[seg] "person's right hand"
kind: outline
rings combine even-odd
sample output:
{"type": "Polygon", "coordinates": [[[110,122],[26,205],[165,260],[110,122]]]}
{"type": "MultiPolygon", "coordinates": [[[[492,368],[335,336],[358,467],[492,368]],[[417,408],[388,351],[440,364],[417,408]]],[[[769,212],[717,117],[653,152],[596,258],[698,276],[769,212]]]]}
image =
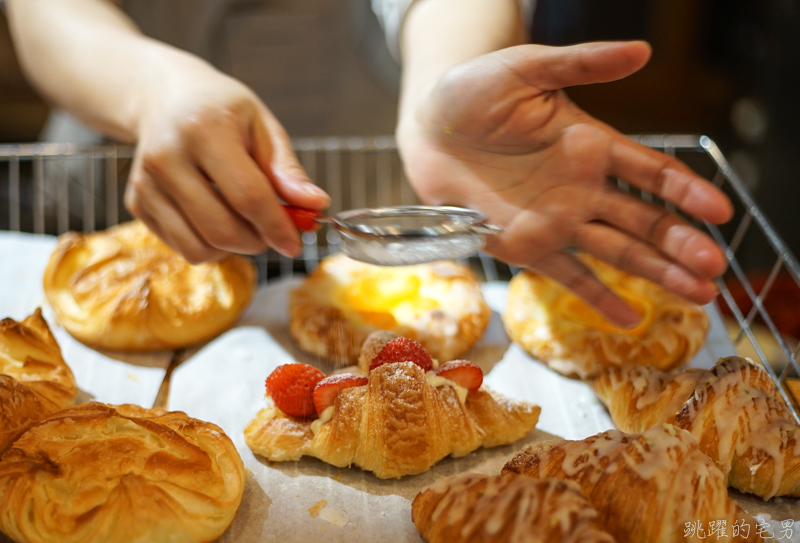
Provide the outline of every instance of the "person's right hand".
{"type": "Polygon", "coordinates": [[[134,216],[144,221],[155,233],[192,263],[218,259],[230,253],[256,254],[270,247],[287,256],[296,256],[301,246],[298,232],[281,204],[281,200],[291,205],[319,210],[328,206],[330,200],[326,193],[312,183],[299,164],[285,130],[255,94],[243,84],[193,58],[177,68],[165,81],[154,82],[138,103],[137,149],[125,196],[125,205],[134,216]]]}

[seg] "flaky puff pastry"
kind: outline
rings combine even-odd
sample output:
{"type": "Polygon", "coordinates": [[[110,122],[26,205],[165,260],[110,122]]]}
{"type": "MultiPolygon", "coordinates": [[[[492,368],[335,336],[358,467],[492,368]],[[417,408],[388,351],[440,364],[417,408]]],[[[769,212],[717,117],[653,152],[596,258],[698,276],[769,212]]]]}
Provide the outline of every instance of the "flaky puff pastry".
{"type": "Polygon", "coordinates": [[[356,465],[380,478],[395,478],[423,472],[448,455],[456,457],[464,456],[480,447],[492,447],[512,443],[524,437],[537,424],[540,411],[538,406],[510,400],[483,388],[467,393],[463,404],[453,387],[445,384],[437,387],[431,385],[420,367],[410,362],[383,364],[370,372],[368,384],[345,389],[339,392],[332,408],[332,418],[324,423],[299,421],[288,417],[276,408],[262,409],[244,431],[246,442],[253,452],[274,461],[298,460],[303,456],[313,456],[338,467],[356,465]]]}
{"type": "Polygon", "coordinates": [[[576,482],[597,512],[603,525],[620,543],[680,543],[701,541],[709,530],[709,522],[724,523],[727,535],[719,537],[718,541],[761,541],[755,522],[728,495],[724,476],[698,448],[697,441],[687,432],[669,424],[648,430],[640,435],[630,435],[617,430],[607,431],[580,441],[557,440],[539,443],[519,453],[503,467],[503,474],[518,474],[541,478],[553,477],[576,482]],[[702,531],[692,533],[689,526],[697,521],[702,531]]]}
{"type": "Polygon", "coordinates": [[[0,454],[8,448],[25,430],[54,413],[74,403],[77,393],[77,387],[73,374],[64,361],[59,347],[39,309],[20,323],[8,317],[0,322],[0,454]]]}
{"type": "Polygon", "coordinates": [[[303,350],[340,366],[356,363],[363,343],[369,334],[377,330],[387,330],[419,342],[434,359],[451,361],[469,350],[483,334],[492,314],[482,295],[479,282],[468,267],[449,261],[401,267],[380,267],[352,260],[340,253],[321,261],[320,266],[290,296],[290,333],[303,350]]]}
{"type": "Polygon", "coordinates": [[[30,429],[4,454],[0,463],[0,529],[17,542],[110,543],[210,542],[219,537],[234,519],[243,495],[245,476],[242,461],[231,440],[215,425],[191,418],[180,412],[169,412],[130,405],[110,406],[98,403],[89,403],[64,410],[30,429]]]}
{"type": "Polygon", "coordinates": [[[134,221],[91,234],[68,233],[62,236],[45,270],[44,287],[47,298],[60,322],[69,333],[86,344],[106,349],[130,351],[146,351],[180,348],[210,339],[230,327],[251,301],[255,288],[255,271],[253,263],[241,256],[232,256],[219,262],[191,265],[161,241],[142,222],[134,221]]]}
{"type": "Polygon", "coordinates": [[[530,354],[560,373],[585,379],[596,376],[605,366],[646,365],[664,369],[673,369],[689,361],[703,345],[709,328],[708,317],[702,308],[645,279],[628,274],[588,255],[579,255],[580,260],[590,268],[596,277],[630,305],[641,318],[640,324],[632,330],[617,328],[565,287],[546,276],[528,271],[516,275],[509,283],[507,305],[502,319],[510,337],[530,354]]]}
{"type": "Polygon", "coordinates": [[[598,513],[591,506],[575,483],[553,479],[540,480],[516,475],[493,476],[469,474],[443,479],[424,489],[416,496],[412,504],[412,519],[424,540],[429,543],[614,543],[614,538],[600,525],[598,513]]]}
{"type": "Polygon", "coordinates": [[[773,381],[765,370],[738,356],[722,359],[710,370],[692,368],[682,372],[666,373],[651,368],[637,367],[608,369],[592,384],[599,397],[608,407],[615,425],[625,431],[638,432],[663,423],[673,424],[688,431],[697,439],[701,451],[708,455],[725,475],[727,484],[741,491],[754,494],[766,499],[775,496],[800,497],[800,428],[777,391],[773,381]]]}

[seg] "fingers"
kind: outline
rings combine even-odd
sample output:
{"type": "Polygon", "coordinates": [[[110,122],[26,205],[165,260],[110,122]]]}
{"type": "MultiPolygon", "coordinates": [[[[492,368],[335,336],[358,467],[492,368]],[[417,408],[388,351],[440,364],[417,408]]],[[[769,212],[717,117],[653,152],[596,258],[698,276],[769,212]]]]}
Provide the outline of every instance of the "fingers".
{"type": "Polygon", "coordinates": [[[719,292],[713,282],[708,279],[695,276],[678,263],[667,258],[648,245],[637,239],[611,227],[596,223],[590,223],[579,229],[576,238],[576,247],[609,263],[626,272],[643,277],[663,286],[681,296],[699,304],[709,303],[719,292]]]}
{"type": "Polygon", "coordinates": [[[614,191],[610,191],[602,198],[597,207],[596,218],[648,243],[667,257],[684,267],[693,274],[702,278],[712,278],[723,274],[727,264],[723,250],[706,234],[691,226],[663,207],[647,203],[637,198],[614,191]]]}
{"type": "Polygon", "coordinates": [[[173,207],[177,207],[186,221],[205,245],[229,252],[249,254],[257,254],[266,249],[267,243],[262,241],[247,221],[235,212],[231,208],[207,179],[184,155],[175,152],[164,145],[145,152],[141,162],[143,171],[142,175],[151,181],[152,187],[138,187],[138,191],[150,189],[148,193],[159,191],[164,193],[173,207]]]}
{"type": "MultiPolygon", "coordinates": [[[[192,157],[202,169],[205,174],[218,189],[231,209],[246,221],[264,244],[274,248],[285,256],[295,256],[301,250],[301,242],[296,229],[282,206],[268,178],[247,151],[246,144],[236,125],[223,119],[219,123],[211,124],[202,130],[196,130],[193,136],[195,140],[192,149],[192,157]]],[[[209,215],[215,228],[220,226],[218,217],[209,215]]]]}
{"type": "Polygon", "coordinates": [[[557,90],[572,86],[614,81],[628,76],[642,68],[650,58],[651,50],[647,43],[639,41],[629,42],[595,42],[563,47],[551,47],[528,45],[508,49],[505,58],[514,72],[524,79],[526,83],[545,91],[557,90]]]}
{"type": "Polygon", "coordinates": [[[733,214],[732,204],[722,191],[693,172],[681,162],[674,158],[642,146],[619,134],[611,147],[610,165],[608,175],[621,178],[629,183],[654,194],[664,200],[672,203],[691,215],[714,224],[719,224],[729,221],[733,214]]]}
{"type": "Polygon", "coordinates": [[[185,219],[180,211],[158,188],[152,178],[147,175],[140,169],[135,168],[125,192],[125,206],[133,216],[141,220],[170,247],[183,255],[186,260],[193,264],[214,260],[219,260],[228,255],[225,251],[212,247],[200,238],[185,219]]]}
{"type": "Polygon", "coordinates": [[[536,269],[562,284],[595,308],[613,322],[624,328],[633,328],[639,323],[640,319],[636,312],[632,309],[594,276],[590,269],[573,257],[564,253],[553,253],[536,263],[536,269]]]}
{"type": "Polygon", "coordinates": [[[260,122],[254,123],[252,136],[253,140],[253,155],[261,170],[267,173],[277,194],[286,202],[294,206],[319,210],[327,208],[330,204],[330,197],[320,188],[313,184],[300,164],[296,156],[290,139],[281,125],[267,110],[261,110],[260,122]]]}

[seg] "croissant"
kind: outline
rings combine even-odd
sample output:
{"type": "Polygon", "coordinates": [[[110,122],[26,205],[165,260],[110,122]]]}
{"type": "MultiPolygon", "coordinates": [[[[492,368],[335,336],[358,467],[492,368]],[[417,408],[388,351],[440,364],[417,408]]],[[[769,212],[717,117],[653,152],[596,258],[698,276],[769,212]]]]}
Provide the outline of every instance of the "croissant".
{"type": "Polygon", "coordinates": [[[190,418],[183,413],[141,408],[133,405],[109,406],[98,403],[90,403],[66,409],[28,430],[2,457],[0,464],[0,529],[19,543],[60,542],[126,543],[209,542],[219,537],[234,519],[243,495],[245,476],[243,464],[231,440],[215,425],[190,418]]]}
{"type": "Polygon", "coordinates": [[[445,385],[436,387],[431,385],[420,367],[410,362],[400,362],[380,366],[369,373],[368,384],[344,389],[336,396],[331,419],[305,422],[288,417],[276,408],[262,409],[245,430],[246,443],[255,453],[274,461],[299,460],[303,455],[313,456],[339,467],[355,464],[381,478],[396,478],[425,471],[446,456],[461,457],[481,447],[491,447],[512,443],[524,437],[538,422],[540,407],[510,400],[483,388],[468,392],[463,404],[453,387],[445,385]]]}
{"type": "Polygon", "coordinates": [[[214,337],[231,326],[250,302],[255,290],[255,269],[253,263],[241,256],[232,256],[221,261],[192,266],[162,242],[138,220],[91,234],[68,233],[61,236],[46,268],[44,276],[44,291],[58,319],[69,333],[86,344],[106,349],[130,351],[147,351],[185,347],[214,337]]]}
{"type": "Polygon", "coordinates": [[[48,416],[73,403],[77,394],[77,388],[73,374],[64,361],[59,347],[39,309],[20,323],[10,318],[0,320],[0,455],[25,431],[48,416]]]}
{"type": "Polygon", "coordinates": [[[723,475],[699,449],[696,440],[687,432],[668,424],[648,430],[640,435],[631,435],[615,430],[604,432],[581,441],[550,441],[537,444],[519,453],[503,467],[502,474],[516,473],[539,478],[555,477],[577,482],[593,507],[598,511],[602,524],[619,542],[649,542],[676,543],[704,539],[696,533],[687,533],[687,528],[697,520],[703,531],[722,522],[726,528],[726,537],[720,537],[719,541],[760,541],[754,520],[746,515],[736,502],[729,498],[723,475]]]}
{"type": "Polygon", "coordinates": [[[708,455],[725,475],[727,484],[743,492],[748,492],[766,499],[775,496],[800,497],[800,429],[786,405],[778,395],[774,383],[766,371],[740,357],[723,358],[710,370],[691,369],[680,373],[665,373],[651,368],[635,367],[608,369],[592,384],[600,398],[608,407],[615,425],[625,431],[637,432],[662,423],[673,424],[688,431],[697,439],[701,451],[708,455]]]}
{"type": "Polygon", "coordinates": [[[443,479],[424,489],[417,495],[412,504],[412,519],[424,540],[429,543],[614,543],[614,538],[600,525],[598,512],[592,508],[575,483],[554,479],[540,480],[513,475],[495,476],[469,474],[456,477],[443,479]]]}

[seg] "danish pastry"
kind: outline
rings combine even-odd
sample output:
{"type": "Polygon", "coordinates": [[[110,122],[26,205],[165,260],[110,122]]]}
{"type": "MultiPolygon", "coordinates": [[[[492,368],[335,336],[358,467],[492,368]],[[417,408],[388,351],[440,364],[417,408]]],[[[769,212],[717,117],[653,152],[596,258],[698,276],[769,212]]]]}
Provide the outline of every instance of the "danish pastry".
{"type": "Polygon", "coordinates": [[[231,326],[253,298],[255,287],[255,272],[253,263],[241,256],[232,256],[222,261],[193,266],[162,242],[138,220],[92,234],[68,233],[62,236],[45,270],[44,287],[47,298],[59,320],[67,331],[79,340],[92,346],[114,350],[143,351],[180,348],[206,340],[217,335],[231,326]]]}
{"type": "Polygon", "coordinates": [[[702,308],[645,279],[627,274],[595,258],[581,254],[581,259],[601,281],[631,306],[641,317],[640,324],[629,330],[616,327],[565,287],[545,276],[527,270],[517,275],[509,282],[507,307],[502,318],[509,336],[530,354],[560,373],[585,379],[595,377],[605,366],[646,365],[666,370],[675,368],[689,361],[703,345],[709,328],[709,319],[702,308]]]}
{"type": "Polygon", "coordinates": [[[761,541],[754,522],[728,495],[724,476],[698,448],[697,441],[687,432],[669,424],[648,430],[640,435],[630,435],[616,430],[605,432],[580,441],[557,440],[539,443],[517,454],[501,471],[505,474],[519,474],[540,478],[554,477],[576,482],[597,512],[603,525],[620,543],[659,542],[696,542],[706,538],[709,527],[725,526],[725,535],[717,531],[718,541],[761,541]]]}
{"type": "Polygon", "coordinates": [[[424,489],[417,495],[412,504],[412,519],[424,540],[429,543],[613,543],[615,539],[600,525],[598,513],[591,506],[575,483],[553,479],[540,480],[521,476],[492,476],[469,474],[456,477],[443,479],[424,489]]]}
{"type": "Polygon", "coordinates": [[[190,418],[183,413],[127,405],[111,406],[98,403],[89,403],[64,410],[28,430],[2,457],[0,464],[0,529],[17,542],[33,543],[59,541],[100,543],[151,542],[209,542],[219,537],[233,521],[243,495],[245,473],[241,458],[228,437],[215,425],[190,418]]]}
{"type": "Polygon", "coordinates": [[[77,387],[73,374],[64,361],[59,347],[39,309],[20,323],[8,317],[0,322],[0,455],[8,448],[25,430],[54,413],[72,404],[77,396],[77,387]]]}
{"type": "Polygon", "coordinates": [[[388,330],[421,343],[436,360],[451,360],[465,353],[482,335],[490,319],[491,311],[483,298],[478,280],[467,267],[448,261],[403,267],[380,267],[351,260],[341,253],[321,261],[319,268],[290,295],[290,333],[301,349],[340,366],[356,363],[362,343],[370,333],[376,330],[388,330]]]}
{"type": "Polygon", "coordinates": [[[778,395],[774,382],[765,370],[739,357],[721,359],[711,370],[691,369],[676,373],[668,373],[645,367],[608,368],[592,385],[600,398],[608,407],[615,425],[625,431],[639,432],[664,423],[673,424],[690,432],[698,441],[700,450],[710,457],[725,476],[727,485],[766,499],[775,496],[800,497],[800,429],[788,407],[778,395]]]}
{"type": "Polygon", "coordinates": [[[266,380],[271,406],[261,410],[245,430],[245,441],[252,451],[273,461],[299,460],[304,455],[313,456],[339,467],[356,465],[380,478],[396,478],[425,471],[446,456],[461,457],[479,448],[510,444],[524,437],[537,423],[540,411],[538,406],[507,399],[481,386],[482,374],[477,366],[465,361],[445,364],[433,372],[429,355],[426,360],[413,354],[399,357],[407,361],[381,360],[381,364],[371,369],[368,377],[355,374],[339,374],[327,378],[315,368],[300,363],[281,366],[266,380]]]}

